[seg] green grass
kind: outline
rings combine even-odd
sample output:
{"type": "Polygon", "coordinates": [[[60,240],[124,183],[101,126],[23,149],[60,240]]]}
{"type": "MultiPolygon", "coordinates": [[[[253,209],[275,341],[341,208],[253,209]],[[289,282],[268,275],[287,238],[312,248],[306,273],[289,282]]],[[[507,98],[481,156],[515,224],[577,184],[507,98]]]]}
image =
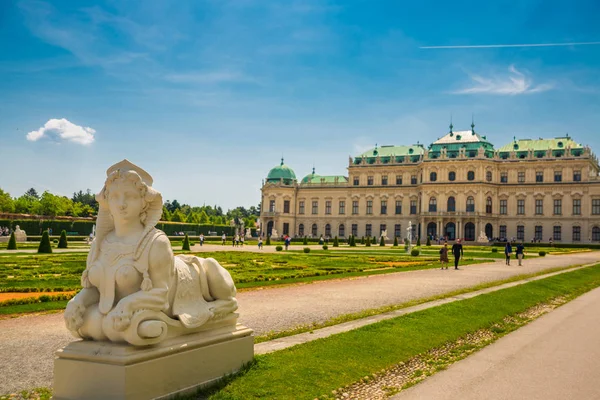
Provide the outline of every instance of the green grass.
{"type": "Polygon", "coordinates": [[[42,302],[27,304],[6,306],[0,307],[0,315],[6,315],[27,313],[40,312],[50,311],[55,310],[64,310],[68,301],[63,299],[62,301],[42,302]]]}
{"type": "Polygon", "coordinates": [[[322,339],[270,354],[256,357],[254,363],[238,376],[225,382],[211,395],[209,399],[311,399],[328,394],[333,390],[357,381],[363,377],[390,367],[422,353],[481,329],[488,329],[508,316],[520,313],[537,304],[562,296],[571,299],[600,285],[600,265],[597,265],[477,297],[448,304],[381,322],[348,332],[322,339]]]}

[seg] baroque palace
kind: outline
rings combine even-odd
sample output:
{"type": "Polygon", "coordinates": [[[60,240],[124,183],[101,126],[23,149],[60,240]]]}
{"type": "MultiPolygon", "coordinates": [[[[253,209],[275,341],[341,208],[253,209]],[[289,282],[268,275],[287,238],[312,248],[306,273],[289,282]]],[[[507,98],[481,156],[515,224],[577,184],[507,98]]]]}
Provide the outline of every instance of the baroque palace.
{"type": "Polygon", "coordinates": [[[379,236],[384,230],[389,238],[397,237],[401,240],[407,237],[406,227],[412,224],[412,237],[442,236],[450,240],[461,238],[467,241],[479,240],[484,236],[491,240],[508,240],[574,243],[600,242],[600,182],[598,161],[589,147],[580,145],[568,136],[549,139],[516,139],[497,149],[483,136],[476,132],[472,123],[471,130],[454,132],[451,124],[449,133],[427,147],[421,144],[377,147],[349,159],[348,176],[321,176],[313,172],[299,181],[292,169],[283,163],[271,169],[262,187],[261,220],[262,231],[269,235],[275,231],[279,235],[318,237],[379,236]]]}

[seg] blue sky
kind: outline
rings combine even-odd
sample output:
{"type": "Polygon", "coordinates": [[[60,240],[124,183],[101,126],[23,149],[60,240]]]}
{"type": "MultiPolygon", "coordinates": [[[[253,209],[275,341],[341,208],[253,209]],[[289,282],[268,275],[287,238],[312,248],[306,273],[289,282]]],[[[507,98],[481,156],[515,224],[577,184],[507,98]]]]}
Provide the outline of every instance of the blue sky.
{"type": "Polygon", "coordinates": [[[220,1],[20,1],[0,1],[0,157],[2,161],[1,187],[17,197],[30,187],[66,195],[86,187],[96,192],[102,187],[106,168],[125,157],[149,171],[164,197],[193,205],[218,204],[226,208],[259,203],[261,181],[283,155],[300,180],[314,166],[319,174],[345,174],[349,157],[377,144],[430,143],[447,132],[451,114],[456,130],[469,129],[473,113],[477,130],[499,147],[515,137],[553,137],[568,134],[600,153],[600,45],[524,47],[422,49],[427,46],[600,42],[600,3],[594,0],[562,1],[418,1],[220,1]]]}

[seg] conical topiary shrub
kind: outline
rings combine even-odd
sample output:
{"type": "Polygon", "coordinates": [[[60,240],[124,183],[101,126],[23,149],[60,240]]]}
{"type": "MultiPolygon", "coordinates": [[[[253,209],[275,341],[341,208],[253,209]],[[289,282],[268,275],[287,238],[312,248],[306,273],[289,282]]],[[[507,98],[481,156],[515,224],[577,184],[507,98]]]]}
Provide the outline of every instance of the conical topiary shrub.
{"type": "Polygon", "coordinates": [[[353,234],[350,238],[350,246],[352,247],[356,247],[356,240],[354,235],[353,234]]]}
{"type": "Polygon", "coordinates": [[[360,244],[365,244],[365,240],[364,236],[362,237],[361,238],[360,244]]]}
{"type": "Polygon", "coordinates": [[[48,230],[45,230],[43,233],[38,249],[38,253],[52,253],[52,249],[50,241],[49,236],[48,230]]]}
{"type": "Polygon", "coordinates": [[[378,244],[382,247],[386,246],[385,245],[385,241],[383,237],[383,235],[380,239],[380,244],[378,244]]]}
{"type": "Polygon", "coordinates": [[[266,245],[270,245],[271,243],[270,239],[270,235],[267,235],[266,244],[266,245]]]}
{"type": "Polygon", "coordinates": [[[377,238],[378,237],[374,236],[371,242],[374,246],[378,241],[377,242],[377,238]]]}
{"type": "Polygon", "coordinates": [[[431,246],[431,241],[429,236],[427,237],[426,246],[431,246]]]}
{"type": "Polygon", "coordinates": [[[396,247],[398,246],[398,237],[396,236],[395,235],[394,240],[393,246],[396,247]]]}
{"type": "Polygon", "coordinates": [[[417,237],[417,239],[416,246],[419,247],[421,246],[420,237],[417,237]]]}
{"type": "Polygon", "coordinates": [[[371,240],[370,236],[367,236],[365,245],[366,247],[370,247],[371,245],[371,240]]]}
{"type": "Polygon", "coordinates": [[[17,244],[15,234],[16,233],[12,232],[8,243],[7,250],[17,250],[17,244]]]}
{"type": "Polygon", "coordinates": [[[333,243],[333,247],[339,247],[339,241],[337,236],[335,236],[334,239],[333,243]]]}
{"type": "Polygon", "coordinates": [[[304,236],[303,241],[303,245],[308,245],[308,240],[307,236],[304,236]]]}
{"type": "Polygon", "coordinates": [[[188,234],[187,235],[186,233],[183,241],[182,250],[185,251],[190,251],[190,244],[188,234]]]}
{"type": "Polygon", "coordinates": [[[68,246],[68,244],[66,234],[66,230],[62,230],[61,233],[58,245],[57,244],[57,248],[67,248],[68,246]]]}

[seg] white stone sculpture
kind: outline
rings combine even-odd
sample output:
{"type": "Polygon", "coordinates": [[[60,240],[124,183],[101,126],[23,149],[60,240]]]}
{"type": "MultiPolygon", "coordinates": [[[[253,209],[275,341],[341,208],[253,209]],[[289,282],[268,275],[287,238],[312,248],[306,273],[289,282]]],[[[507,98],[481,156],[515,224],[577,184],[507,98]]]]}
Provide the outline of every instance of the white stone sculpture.
{"type": "Polygon", "coordinates": [[[279,237],[279,235],[276,229],[274,228],[273,227],[271,234],[271,238],[274,239],[278,239],[279,237]]]}
{"type": "Polygon", "coordinates": [[[251,238],[252,236],[251,232],[251,228],[246,228],[246,230],[245,237],[247,238],[251,238]]]}
{"type": "Polygon", "coordinates": [[[167,235],[154,227],[162,215],[162,195],[152,188],[152,178],[148,173],[126,160],[108,168],[106,181],[102,190],[96,197],[99,204],[96,237],[92,244],[81,280],[83,288],[68,304],[64,316],[67,327],[74,336],[89,340],[120,342],[126,342],[135,345],[157,344],[167,338],[193,332],[207,323],[233,316],[237,306],[235,286],[230,274],[216,260],[183,255],[174,256],[167,235]]]}
{"type": "Polygon", "coordinates": [[[25,231],[21,229],[19,225],[16,225],[14,232],[15,234],[15,238],[17,242],[26,242],[27,240],[27,236],[25,231]]]}
{"type": "Polygon", "coordinates": [[[413,222],[409,221],[407,229],[407,235],[408,245],[406,249],[407,253],[410,253],[412,248],[412,223],[413,222]]]}
{"type": "Polygon", "coordinates": [[[479,238],[478,236],[477,242],[483,243],[487,243],[489,242],[489,238],[486,235],[484,231],[480,231],[479,238]]]}
{"type": "Polygon", "coordinates": [[[384,239],[384,241],[390,240],[389,239],[387,235],[387,228],[386,230],[382,230],[381,233],[380,237],[384,239]]]}

